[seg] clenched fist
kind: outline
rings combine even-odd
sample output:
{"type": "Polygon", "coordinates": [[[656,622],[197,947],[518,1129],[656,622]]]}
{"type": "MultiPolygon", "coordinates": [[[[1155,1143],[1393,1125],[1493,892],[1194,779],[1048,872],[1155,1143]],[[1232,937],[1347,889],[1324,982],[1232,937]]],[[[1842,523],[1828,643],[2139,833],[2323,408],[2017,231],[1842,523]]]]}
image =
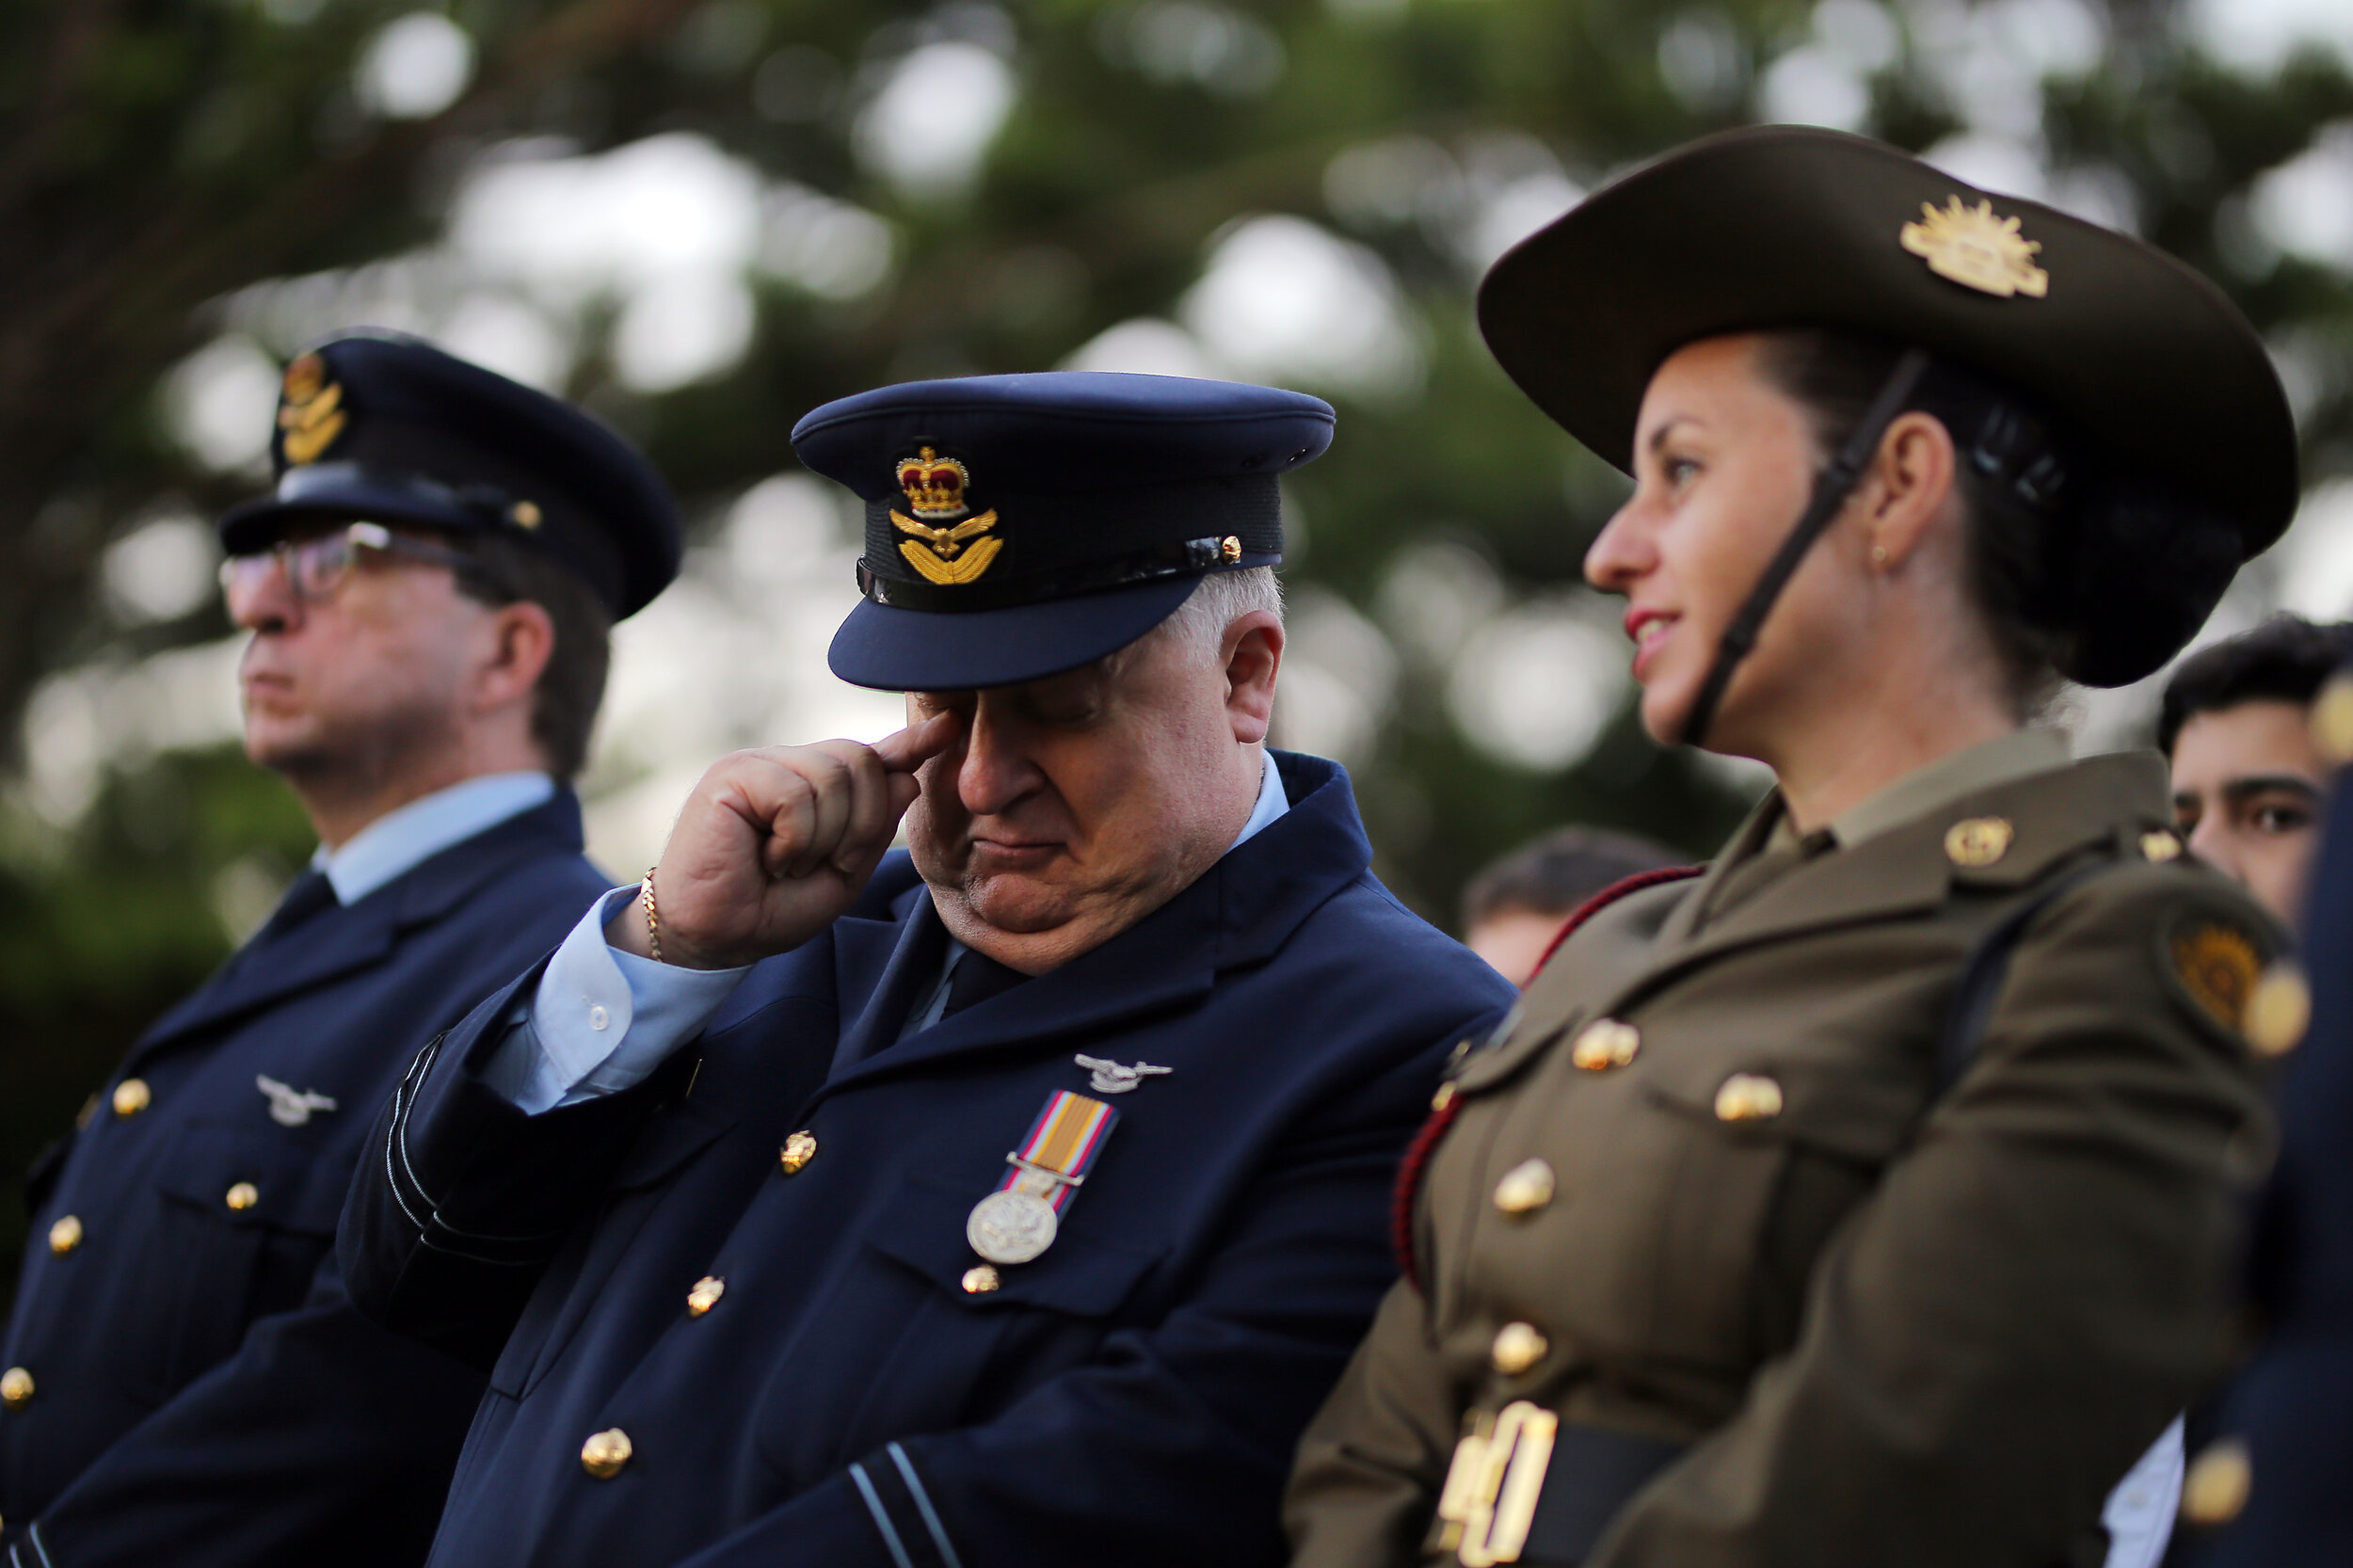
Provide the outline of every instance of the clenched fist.
{"type": "MultiPolygon", "coordinates": [[[[823,931],[853,903],[889,847],[900,820],[918,796],[917,768],[953,742],[965,720],[950,711],[868,745],[841,739],[799,747],[765,747],[729,755],[709,769],[682,808],[653,874],[663,961],[695,968],[733,968],[791,950],[823,931]]],[[[650,957],[642,895],[608,922],[607,936],[624,950],[650,957]]]]}

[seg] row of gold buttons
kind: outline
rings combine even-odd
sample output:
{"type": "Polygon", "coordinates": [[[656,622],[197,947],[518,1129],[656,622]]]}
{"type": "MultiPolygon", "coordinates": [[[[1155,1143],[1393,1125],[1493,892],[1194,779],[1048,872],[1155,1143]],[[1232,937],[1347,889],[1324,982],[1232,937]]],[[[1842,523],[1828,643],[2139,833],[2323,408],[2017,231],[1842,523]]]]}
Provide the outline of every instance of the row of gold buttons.
{"type": "MultiPolygon", "coordinates": [[[[617,1427],[593,1433],[584,1444],[580,1457],[584,1470],[594,1479],[612,1479],[624,1469],[633,1456],[633,1445],[626,1432],[617,1427]]],[[[779,1169],[786,1177],[797,1176],[817,1157],[818,1142],[813,1133],[804,1128],[789,1135],[779,1149],[779,1169]]],[[[685,1296],[688,1316],[696,1320],[708,1314],[724,1297],[727,1288],[724,1278],[709,1274],[697,1280],[685,1296]]]]}

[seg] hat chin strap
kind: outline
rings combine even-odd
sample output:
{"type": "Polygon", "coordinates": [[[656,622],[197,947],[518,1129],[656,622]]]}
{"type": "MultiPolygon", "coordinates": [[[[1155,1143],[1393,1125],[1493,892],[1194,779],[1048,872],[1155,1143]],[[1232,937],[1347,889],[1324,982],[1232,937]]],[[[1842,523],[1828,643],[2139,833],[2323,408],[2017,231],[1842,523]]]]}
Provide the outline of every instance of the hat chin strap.
{"type": "Polygon", "coordinates": [[[1906,406],[1930,361],[1927,352],[1912,347],[1904,352],[1854,430],[1817,479],[1809,505],[1760,576],[1721,637],[1712,665],[1677,739],[1684,744],[1702,746],[1737,666],[1753,648],[1772,606],[1812,546],[1843,506],[1890,425],[1906,406]]]}

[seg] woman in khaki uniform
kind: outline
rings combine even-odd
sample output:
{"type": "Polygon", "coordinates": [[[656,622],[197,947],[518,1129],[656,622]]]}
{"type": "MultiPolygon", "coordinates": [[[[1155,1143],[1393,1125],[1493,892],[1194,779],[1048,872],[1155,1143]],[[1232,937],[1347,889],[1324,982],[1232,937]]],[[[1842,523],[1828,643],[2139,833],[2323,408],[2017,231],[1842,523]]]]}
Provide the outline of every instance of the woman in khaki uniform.
{"type": "Polygon", "coordinates": [[[1703,875],[1639,889],[1582,920],[1497,1037],[1461,1059],[1403,1175],[1404,1281],[1303,1445],[1286,1514],[1302,1568],[1513,1561],[1615,1568],[2042,1568],[2104,1560],[2103,1498],[2217,1368],[2235,1200],[2268,1140],[2241,1024],[2279,936],[2238,889],[2183,857],[2153,753],[2070,760],[2058,736],[2025,726],[2062,676],[2112,686],[2155,670],[2196,632],[2239,565],[2283,530],[2297,493],[2291,420],[2259,339],[2215,289],[2156,250],[2029,202],[1984,195],[1892,150],[1849,136],[1774,128],[1711,137],[1623,180],[1506,256],[1481,288],[1481,326],[1499,360],[1543,408],[1638,485],[1587,557],[1594,584],[1622,595],[1650,733],[1769,762],[1780,784],[1703,875]]]}

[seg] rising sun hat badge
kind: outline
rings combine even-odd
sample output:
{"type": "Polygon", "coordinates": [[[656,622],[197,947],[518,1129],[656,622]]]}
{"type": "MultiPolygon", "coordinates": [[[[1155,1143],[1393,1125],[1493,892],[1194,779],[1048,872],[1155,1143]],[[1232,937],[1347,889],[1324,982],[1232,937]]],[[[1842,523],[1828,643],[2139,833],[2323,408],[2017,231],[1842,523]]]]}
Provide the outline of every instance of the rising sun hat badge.
{"type": "Polygon", "coordinates": [[[2044,297],[2050,275],[2032,262],[2041,246],[2024,237],[2019,216],[1997,217],[1989,200],[1981,200],[1972,209],[1956,194],[1943,209],[1922,202],[1922,220],[1904,224],[1897,237],[1904,249],[1924,259],[1932,272],[1956,283],[1999,297],[2044,297]]]}

